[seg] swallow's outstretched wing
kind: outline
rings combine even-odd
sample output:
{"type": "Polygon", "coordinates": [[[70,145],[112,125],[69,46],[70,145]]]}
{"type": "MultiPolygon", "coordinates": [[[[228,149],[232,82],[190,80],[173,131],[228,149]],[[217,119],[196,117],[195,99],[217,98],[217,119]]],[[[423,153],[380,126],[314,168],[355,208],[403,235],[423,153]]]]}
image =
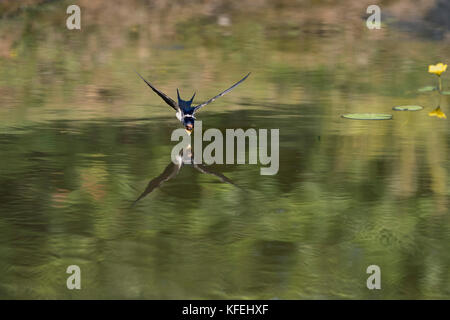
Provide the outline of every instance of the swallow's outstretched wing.
{"type": "Polygon", "coordinates": [[[202,165],[198,164],[193,164],[194,168],[200,172],[206,174],[214,175],[215,176],[219,178],[222,182],[230,184],[238,188],[241,188],[235,184],[232,180],[228,178],[224,175],[222,173],[216,172],[202,165]]]}
{"type": "Polygon", "coordinates": [[[140,78],[157,94],[170,106],[175,110],[178,112],[179,111],[179,107],[177,103],[172,99],[162,92],[156,88],[150,83],[142,77],[139,73],[135,71],[140,78]]]}
{"type": "Polygon", "coordinates": [[[250,71],[246,76],[236,83],[226,90],[222,92],[216,96],[205,102],[201,104],[194,107],[194,113],[200,109],[201,108],[216,100],[216,99],[221,97],[232,90],[246,79],[250,74],[250,71]]]}
{"type": "Polygon", "coordinates": [[[158,188],[165,182],[177,175],[180,170],[182,164],[178,165],[171,162],[159,176],[151,180],[142,194],[133,202],[133,206],[140,200],[145,197],[153,191],[158,188]]]}

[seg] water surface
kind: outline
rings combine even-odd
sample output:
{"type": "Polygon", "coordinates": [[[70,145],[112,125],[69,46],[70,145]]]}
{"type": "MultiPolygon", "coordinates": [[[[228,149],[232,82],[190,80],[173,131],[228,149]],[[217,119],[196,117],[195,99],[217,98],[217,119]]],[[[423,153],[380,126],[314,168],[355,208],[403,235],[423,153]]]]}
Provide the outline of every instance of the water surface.
{"type": "MultiPolygon", "coordinates": [[[[448,61],[449,41],[433,40],[386,25],[381,31],[368,30],[363,20],[302,24],[294,19],[281,21],[270,16],[233,16],[228,26],[215,17],[193,16],[187,21],[150,20],[157,15],[145,7],[107,9],[102,13],[87,7],[81,32],[64,29],[65,3],[57,2],[31,9],[1,20],[0,31],[4,38],[0,61],[0,298],[52,299],[56,298],[221,299],[314,299],[318,298],[371,299],[448,299],[450,292],[449,148],[450,140],[448,120],[427,115],[440,104],[442,111],[450,115],[449,96],[416,93],[418,88],[435,83],[435,78],[426,72],[428,64],[448,61]],[[170,162],[171,132],[180,126],[173,113],[134,73],[135,69],[175,99],[177,87],[186,99],[197,90],[196,103],[204,102],[252,70],[252,75],[232,92],[197,113],[205,129],[250,128],[280,129],[280,169],[276,176],[262,176],[258,165],[214,165],[210,167],[233,181],[239,188],[189,166],[131,207],[132,202],[143,192],[150,180],[161,174],[170,162]],[[340,114],[354,112],[393,113],[391,121],[357,121],[340,118],[340,114]],[[382,271],[382,290],[368,291],[366,268],[375,263],[382,271]],[[82,272],[82,289],[70,291],[66,287],[68,265],[79,265],[82,272]],[[425,108],[417,112],[393,112],[393,105],[418,104],[425,108]]],[[[450,86],[448,74],[443,83],[450,86]]]]}

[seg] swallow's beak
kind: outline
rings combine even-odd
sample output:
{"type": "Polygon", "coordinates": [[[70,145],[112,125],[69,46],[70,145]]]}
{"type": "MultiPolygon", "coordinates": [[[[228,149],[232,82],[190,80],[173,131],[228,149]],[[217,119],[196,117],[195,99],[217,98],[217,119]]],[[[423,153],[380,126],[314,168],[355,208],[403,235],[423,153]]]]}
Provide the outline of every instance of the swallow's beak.
{"type": "Polygon", "coordinates": [[[185,129],[188,134],[192,134],[191,133],[193,130],[193,125],[191,124],[187,124],[185,127],[185,129]]]}

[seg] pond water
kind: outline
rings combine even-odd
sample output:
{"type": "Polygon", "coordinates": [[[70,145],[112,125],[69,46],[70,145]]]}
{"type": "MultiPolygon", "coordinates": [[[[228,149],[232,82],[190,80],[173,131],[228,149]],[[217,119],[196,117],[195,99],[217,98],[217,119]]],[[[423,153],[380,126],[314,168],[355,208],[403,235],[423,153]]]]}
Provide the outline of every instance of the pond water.
{"type": "MultiPolygon", "coordinates": [[[[449,126],[446,118],[429,115],[439,106],[443,114],[450,114],[450,96],[432,92],[418,93],[418,88],[437,84],[437,77],[426,72],[429,64],[448,61],[450,43],[442,39],[428,39],[419,33],[384,25],[381,30],[368,30],[363,19],[304,24],[267,15],[221,17],[192,15],[191,19],[168,22],[149,9],[116,7],[99,13],[97,8],[82,10],[82,30],[65,29],[66,2],[56,2],[21,11],[16,15],[1,19],[0,87],[0,298],[56,299],[127,298],[148,299],[444,299],[450,297],[449,126]],[[171,131],[181,127],[172,110],[134,74],[136,70],[175,100],[177,87],[186,100],[196,91],[196,104],[205,101],[252,71],[251,76],[230,93],[200,110],[196,118],[203,121],[203,129],[280,129],[279,168],[277,175],[260,175],[260,165],[246,164],[207,166],[235,183],[224,183],[222,178],[186,165],[176,175],[132,205],[153,178],[158,177],[171,162],[171,131]],[[378,121],[351,120],[340,117],[346,113],[378,113],[394,115],[392,120],[378,121]],[[80,266],[82,290],[67,290],[67,266],[80,266]],[[381,290],[368,290],[366,268],[377,264],[381,270],[381,290]],[[423,105],[421,111],[392,111],[398,105],[423,105]]],[[[443,73],[443,86],[450,89],[450,77],[443,73]]]]}

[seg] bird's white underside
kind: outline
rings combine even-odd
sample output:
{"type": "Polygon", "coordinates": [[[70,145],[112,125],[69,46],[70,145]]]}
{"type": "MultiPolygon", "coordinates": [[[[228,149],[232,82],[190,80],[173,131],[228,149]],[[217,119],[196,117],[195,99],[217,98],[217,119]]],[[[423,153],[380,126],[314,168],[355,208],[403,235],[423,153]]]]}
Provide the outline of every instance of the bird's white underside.
{"type": "Polygon", "coordinates": [[[182,116],[181,111],[178,111],[176,114],[176,118],[180,121],[182,121],[182,116]]]}

